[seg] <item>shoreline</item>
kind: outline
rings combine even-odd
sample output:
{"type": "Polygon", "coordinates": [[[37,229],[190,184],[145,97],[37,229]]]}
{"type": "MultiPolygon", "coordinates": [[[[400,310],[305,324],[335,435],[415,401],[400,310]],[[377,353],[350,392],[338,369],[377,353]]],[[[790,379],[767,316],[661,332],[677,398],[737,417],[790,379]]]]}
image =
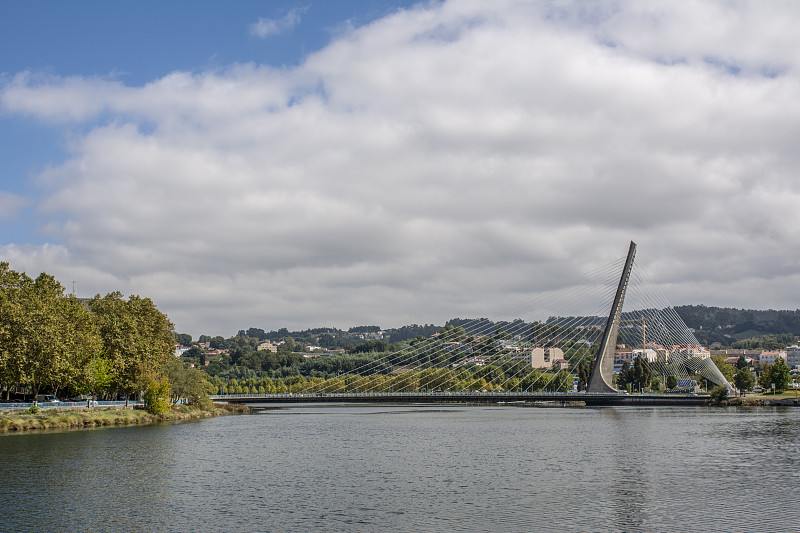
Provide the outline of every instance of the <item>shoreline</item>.
{"type": "Polygon", "coordinates": [[[0,434],[19,434],[31,431],[52,430],[65,430],[120,426],[146,425],[237,414],[246,414],[251,411],[247,406],[230,404],[213,404],[213,409],[202,409],[185,405],[176,405],[170,412],[159,415],[153,415],[140,408],[127,407],[92,408],[94,409],[80,408],[64,410],[54,409],[45,409],[36,414],[26,412],[0,412],[0,434]]]}

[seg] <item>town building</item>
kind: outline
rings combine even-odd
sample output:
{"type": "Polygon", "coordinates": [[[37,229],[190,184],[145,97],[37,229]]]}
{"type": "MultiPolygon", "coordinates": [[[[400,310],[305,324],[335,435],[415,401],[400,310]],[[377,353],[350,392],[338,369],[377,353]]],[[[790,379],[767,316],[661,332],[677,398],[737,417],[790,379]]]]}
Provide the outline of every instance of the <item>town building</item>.
{"type": "Polygon", "coordinates": [[[787,351],[782,351],[762,351],[759,357],[759,362],[763,364],[767,364],[772,365],[780,358],[787,362],[788,366],[787,355],[787,351]]]}
{"type": "Polygon", "coordinates": [[[564,353],[562,349],[555,347],[536,347],[522,350],[512,355],[512,359],[526,361],[532,368],[547,369],[552,369],[556,360],[564,360],[564,353]]]}
{"type": "Polygon", "coordinates": [[[277,346],[271,342],[269,341],[264,341],[257,345],[257,351],[266,351],[274,353],[278,352],[277,351],[277,346]]]}
{"type": "Polygon", "coordinates": [[[791,369],[800,369],[800,346],[794,346],[786,347],[786,359],[787,365],[791,369]]]}

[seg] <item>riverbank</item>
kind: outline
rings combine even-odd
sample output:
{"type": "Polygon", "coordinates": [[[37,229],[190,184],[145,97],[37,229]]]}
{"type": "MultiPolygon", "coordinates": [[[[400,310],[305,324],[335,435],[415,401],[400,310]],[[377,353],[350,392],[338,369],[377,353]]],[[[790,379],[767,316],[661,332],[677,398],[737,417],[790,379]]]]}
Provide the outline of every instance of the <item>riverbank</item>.
{"type": "Polygon", "coordinates": [[[249,412],[249,408],[243,405],[225,404],[214,404],[211,409],[202,409],[186,405],[175,406],[172,411],[159,415],[153,415],[140,408],[105,408],[62,410],[53,409],[43,410],[36,414],[32,414],[26,411],[13,413],[0,413],[0,433],[20,432],[33,430],[74,429],[108,426],[141,425],[211,417],[232,414],[244,414],[249,412]]]}
{"type": "Polygon", "coordinates": [[[747,396],[743,397],[732,397],[723,402],[723,405],[736,406],[791,406],[800,407],[800,401],[797,397],[785,396],[747,396]]]}

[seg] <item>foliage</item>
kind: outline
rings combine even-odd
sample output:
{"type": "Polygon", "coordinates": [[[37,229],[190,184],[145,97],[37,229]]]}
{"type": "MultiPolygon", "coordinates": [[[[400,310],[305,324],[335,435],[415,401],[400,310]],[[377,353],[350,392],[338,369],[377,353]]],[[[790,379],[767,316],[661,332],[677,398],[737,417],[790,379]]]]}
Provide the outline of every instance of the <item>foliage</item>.
{"type": "Polygon", "coordinates": [[[737,389],[741,391],[745,391],[751,389],[755,383],[755,379],[752,373],[749,368],[743,367],[738,370],[734,376],[733,382],[737,389]]]}
{"type": "Polygon", "coordinates": [[[785,391],[790,380],[790,371],[784,359],[778,358],[770,370],[770,383],[775,385],[775,391],[780,392],[785,391]]]}
{"type": "Polygon", "coordinates": [[[153,382],[147,386],[144,395],[144,402],[145,410],[152,414],[157,415],[169,412],[172,408],[172,404],[170,400],[170,395],[171,385],[167,379],[162,379],[153,382]]]}
{"type": "Polygon", "coordinates": [[[790,333],[780,334],[760,335],[737,341],[732,344],[732,347],[738,349],[747,349],[752,350],[756,349],[775,350],[782,348],[794,342],[794,335],[790,333]]]}
{"type": "Polygon", "coordinates": [[[728,389],[726,385],[720,385],[713,388],[710,394],[710,402],[716,404],[720,404],[728,400],[728,389]]]}
{"type": "Polygon", "coordinates": [[[28,413],[33,414],[38,414],[40,410],[38,406],[35,403],[28,408],[28,413]]]}
{"type": "Polygon", "coordinates": [[[793,336],[800,335],[800,311],[752,310],[712,307],[700,305],[675,307],[675,311],[687,325],[695,330],[696,337],[702,342],[708,344],[719,342],[723,345],[733,345],[738,348],[757,349],[775,349],[791,344],[793,336]],[[748,337],[758,337],[754,341],[741,344],[735,341],[741,341],[748,337]]]}
{"type": "Polygon", "coordinates": [[[173,358],[166,366],[166,378],[171,384],[170,392],[171,402],[176,403],[182,398],[186,398],[190,404],[205,408],[210,407],[211,402],[208,395],[215,393],[218,388],[210,382],[205,373],[195,368],[187,367],[180,360],[173,358]]]}
{"type": "Polygon", "coordinates": [[[26,388],[34,397],[43,389],[57,394],[59,390],[75,394],[82,394],[94,390],[106,394],[133,394],[143,390],[150,376],[157,374],[174,351],[175,340],[172,325],[164,314],[159,312],[151,300],[133,295],[125,301],[120,293],[112,293],[104,297],[96,296],[87,302],[81,301],[71,295],[65,295],[63,287],[50,275],[43,273],[34,279],[10,269],[8,263],[2,262],[0,266],[0,383],[6,391],[19,387],[26,388]]]}
{"type": "Polygon", "coordinates": [[[668,376],[667,377],[666,384],[667,390],[673,390],[677,387],[679,382],[677,377],[674,375],[670,375],[668,376]]]}
{"type": "Polygon", "coordinates": [[[158,311],[151,299],[132,296],[126,301],[118,291],[102,297],[98,295],[89,301],[89,308],[94,314],[99,333],[103,343],[103,357],[110,361],[114,373],[113,388],[128,395],[132,395],[144,389],[152,377],[153,373],[159,371],[173,356],[175,343],[172,325],[166,316],[158,311]]]}
{"type": "Polygon", "coordinates": [[[772,385],[772,381],[771,372],[772,365],[767,364],[762,366],[758,381],[759,385],[764,389],[770,389],[772,385]]]}
{"type": "Polygon", "coordinates": [[[21,386],[29,388],[35,396],[43,387],[56,392],[60,389],[78,383],[85,383],[90,377],[86,366],[87,362],[99,348],[100,341],[93,326],[91,315],[75,297],[64,295],[64,289],[52,276],[42,273],[34,280],[25,275],[15,272],[5,262],[0,264],[0,382],[7,387],[21,386]]]}
{"type": "Polygon", "coordinates": [[[641,355],[637,355],[632,366],[627,363],[623,363],[622,369],[617,377],[617,386],[621,389],[627,389],[629,385],[635,390],[643,390],[649,386],[653,376],[649,366],[645,361],[641,355]]]}
{"type": "Polygon", "coordinates": [[[716,355],[711,357],[712,360],[725,378],[729,382],[733,381],[734,375],[736,370],[735,367],[726,361],[726,357],[723,355],[716,355]]]}

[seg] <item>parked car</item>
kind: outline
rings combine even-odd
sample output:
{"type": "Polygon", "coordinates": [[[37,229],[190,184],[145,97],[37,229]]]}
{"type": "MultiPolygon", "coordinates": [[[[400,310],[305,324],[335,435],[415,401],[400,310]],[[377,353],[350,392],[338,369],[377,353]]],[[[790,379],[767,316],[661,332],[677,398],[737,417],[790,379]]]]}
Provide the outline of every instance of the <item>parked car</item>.
{"type": "Polygon", "coordinates": [[[56,395],[50,394],[41,394],[37,396],[37,402],[44,403],[59,403],[60,401],[57,397],[56,395]]]}

